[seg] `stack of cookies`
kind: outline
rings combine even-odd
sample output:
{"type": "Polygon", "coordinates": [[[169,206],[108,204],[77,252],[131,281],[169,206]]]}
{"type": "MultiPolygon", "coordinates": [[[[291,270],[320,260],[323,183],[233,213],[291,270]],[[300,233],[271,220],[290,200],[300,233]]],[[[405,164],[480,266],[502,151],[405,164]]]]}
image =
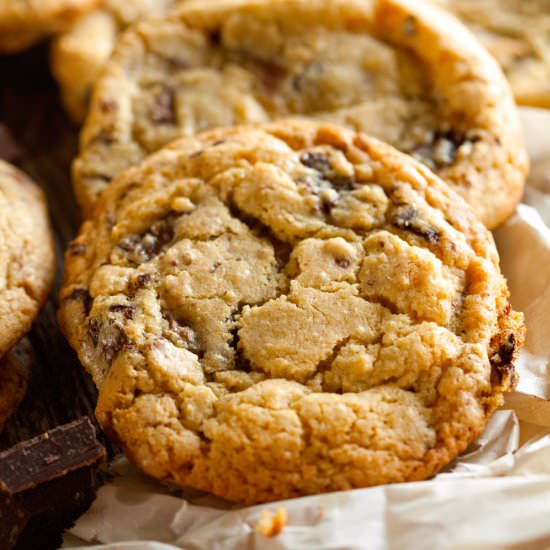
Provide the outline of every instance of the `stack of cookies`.
{"type": "Polygon", "coordinates": [[[109,0],[54,40],[51,60],[67,107],[75,121],[85,117],[78,156],[73,163],[74,189],[86,220],[67,252],[59,315],[61,327],[100,391],[95,415],[107,435],[147,474],[175,485],[193,487],[245,504],[431,477],[472,443],[518,379],[514,364],[524,338],[523,317],[512,309],[490,230],[505,222],[520,201],[528,165],[512,90],[494,58],[456,18],[429,2],[404,0],[199,0],[150,2],[109,0]]]}

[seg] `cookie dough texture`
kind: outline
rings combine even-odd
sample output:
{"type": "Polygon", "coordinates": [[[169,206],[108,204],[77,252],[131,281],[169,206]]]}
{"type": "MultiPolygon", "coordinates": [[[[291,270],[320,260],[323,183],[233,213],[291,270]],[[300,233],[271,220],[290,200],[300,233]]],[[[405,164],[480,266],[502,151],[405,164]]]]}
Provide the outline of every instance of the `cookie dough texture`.
{"type": "Polygon", "coordinates": [[[27,389],[30,373],[31,358],[32,358],[30,345],[28,341],[24,339],[19,343],[2,358],[0,360],[0,434],[4,429],[7,421],[15,412],[20,403],[24,397],[27,389]]]}
{"type": "Polygon", "coordinates": [[[250,503],[429,477],[467,447],[482,432],[487,420],[516,380],[513,363],[523,339],[522,316],[511,310],[493,239],[463,200],[419,162],[370,137],[330,126],[299,121],[213,131],[178,141],[122,174],[103,194],[95,213],[68,250],[59,318],[67,337],[100,390],[96,414],[106,433],[148,474],[171,483],[204,489],[229,500],[250,503]]]}
{"type": "Polygon", "coordinates": [[[46,299],[53,280],[55,271],[53,247],[45,198],[39,188],[22,173],[7,163],[0,161],[0,356],[6,353],[28,330],[46,299]]]}
{"type": "Polygon", "coordinates": [[[509,87],[495,61],[456,19],[432,6],[410,0],[250,0],[207,2],[187,2],[171,17],[136,25],[123,36],[97,85],[81,140],[81,153],[74,165],[74,185],[79,201],[88,215],[97,197],[115,175],[175,138],[214,127],[261,122],[298,114],[338,123],[369,133],[424,161],[470,202],[481,219],[491,228],[499,224],[513,211],[522,191],[527,165],[517,114],[509,87]]]}
{"type": "Polygon", "coordinates": [[[171,8],[178,3],[177,0],[105,0],[100,7],[80,19],[72,28],[61,34],[52,42],[51,59],[52,70],[60,86],[64,105],[75,122],[82,122],[85,116],[93,84],[98,79],[102,69],[113,49],[119,34],[132,23],[143,17],[157,17],[163,15],[171,8]]]}
{"type": "Polygon", "coordinates": [[[510,82],[518,104],[549,108],[550,104],[550,0],[432,0],[452,11],[468,25],[499,62],[510,82]]]}
{"type": "Polygon", "coordinates": [[[76,19],[97,4],[99,0],[0,0],[0,53],[12,53],[25,49],[46,36],[59,32],[68,28],[74,23],[76,19]]]}

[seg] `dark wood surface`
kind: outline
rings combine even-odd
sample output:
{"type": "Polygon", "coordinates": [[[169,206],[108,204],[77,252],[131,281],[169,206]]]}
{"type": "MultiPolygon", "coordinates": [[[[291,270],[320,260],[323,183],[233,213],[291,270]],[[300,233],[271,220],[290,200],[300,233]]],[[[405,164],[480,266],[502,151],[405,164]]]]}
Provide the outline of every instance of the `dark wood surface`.
{"type": "Polygon", "coordinates": [[[44,189],[48,198],[58,257],[56,286],[47,304],[29,335],[33,353],[29,390],[16,415],[9,422],[0,439],[0,449],[43,432],[50,428],[85,415],[93,416],[96,393],[93,383],[80,365],[76,356],[66,342],[56,323],[57,294],[62,278],[63,251],[78,229],[80,222],[80,214],[73,195],[70,183],[70,164],[77,148],[78,128],[69,121],[60,104],[59,95],[48,69],[48,47],[44,44],[20,55],[0,57],[0,124],[7,127],[13,138],[16,148],[0,144],[0,154],[24,170],[44,189]]]}

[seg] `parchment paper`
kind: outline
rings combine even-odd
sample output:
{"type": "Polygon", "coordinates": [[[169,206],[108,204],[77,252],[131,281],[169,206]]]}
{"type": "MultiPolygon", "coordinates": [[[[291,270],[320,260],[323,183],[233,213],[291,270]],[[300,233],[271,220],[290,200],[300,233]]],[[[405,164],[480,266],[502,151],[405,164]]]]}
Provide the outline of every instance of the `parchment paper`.
{"type": "Polygon", "coordinates": [[[308,549],[332,550],[389,549],[549,549],[550,542],[550,229],[545,223],[550,225],[550,111],[521,109],[533,169],[524,200],[514,217],[495,233],[503,271],[508,278],[514,307],[525,312],[528,336],[519,367],[521,379],[517,392],[507,398],[506,407],[494,415],[482,437],[462,456],[431,481],[392,485],[297,499],[262,506],[239,508],[198,492],[175,493],[141,474],[123,459],[111,465],[113,481],[100,489],[98,499],[72,530],[65,543],[65,547],[137,550],[163,550],[181,548],[189,550],[308,549]],[[256,528],[263,510],[273,513],[281,507],[287,512],[287,524],[277,536],[266,537],[256,528]]]}

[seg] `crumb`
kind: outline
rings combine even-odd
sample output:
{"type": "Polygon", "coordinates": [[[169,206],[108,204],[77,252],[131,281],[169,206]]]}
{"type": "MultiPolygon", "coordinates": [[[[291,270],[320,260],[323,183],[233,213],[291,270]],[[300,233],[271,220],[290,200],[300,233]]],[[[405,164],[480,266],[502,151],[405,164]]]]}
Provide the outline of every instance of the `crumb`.
{"type": "Polygon", "coordinates": [[[274,537],[281,533],[287,523],[287,511],[285,507],[281,507],[274,513],[269,510],[263,510],[256,526],[256,531],[268,538],[274,537]]]}

